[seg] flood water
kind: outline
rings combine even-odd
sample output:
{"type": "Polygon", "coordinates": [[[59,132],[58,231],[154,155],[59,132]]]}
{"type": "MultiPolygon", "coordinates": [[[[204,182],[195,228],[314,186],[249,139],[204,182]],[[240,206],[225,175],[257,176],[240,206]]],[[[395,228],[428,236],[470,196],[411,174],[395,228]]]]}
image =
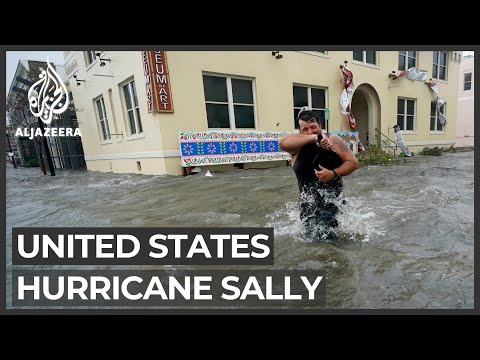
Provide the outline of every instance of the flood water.
{"type": "MultiPolygon", "coordinates": [[[[92,172],[57,172],[57,177],[43,176],[38,168],[13,168],[7,164],[6,180],[7,242],[7,270],[18,268],[11,265],[11,227],[273,227],[275,234],[275,269],[323,270],[326,274],[327,308],[378,309],[474,308],[474,151],[468,151],[433,157],[416,156],[399,165],[363,167],[344,179],[346,205],[342,207],[339,219],[343,239],[356,239],[350,247],[312,242],[304,236],[297,206],[299,194],[293,170],[289,167],[266,169],[238,169],[228,172],[212,172],[213,177],[206,177],[204,172],[185,177],[120,174],[92,172]]],[[[255,268],[246,266],[231,266],[236,269],[255,268]]]]}

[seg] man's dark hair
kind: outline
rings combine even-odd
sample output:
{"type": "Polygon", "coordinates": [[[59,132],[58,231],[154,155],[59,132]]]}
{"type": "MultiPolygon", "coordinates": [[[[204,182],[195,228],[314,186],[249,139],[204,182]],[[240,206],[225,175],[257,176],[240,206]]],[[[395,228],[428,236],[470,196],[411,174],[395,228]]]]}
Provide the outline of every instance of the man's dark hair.
{"type": "Polygon", "coordinates": [[[303,110],[305,111],[300,111],[298,115],[298,121],[301,120],[307,122],[316,122],[320,124],[321,126],[321,122],[320,119],[316,113],[311,110],[303,110]]]}

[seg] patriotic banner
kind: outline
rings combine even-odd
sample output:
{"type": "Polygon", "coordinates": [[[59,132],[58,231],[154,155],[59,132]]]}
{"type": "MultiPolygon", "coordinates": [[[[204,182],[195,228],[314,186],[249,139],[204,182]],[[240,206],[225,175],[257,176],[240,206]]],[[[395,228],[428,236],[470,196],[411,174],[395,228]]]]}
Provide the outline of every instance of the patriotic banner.
{"type": "Polygon", "coordinates": [[[411,80],[421,81],[425,81],[427,80],[427,76],[426,72],[421,71],[417,70],[414,66],[405,71],[399,71],[398,73],[392,72],[393,74],[389,76],[394,80],[395,80],[404,76],[408,79],[411,80]]]}
{"type": "Polygon", "coordinates": [[[349,70],[346,65],[339,65],[342,72],[343,78],[343,86],[344,88],[341,93],[340,99],[340,103],[342,110],[342,114],[347,115],[350,127],[353,131],[356,126],[356,122],[351,110],[351,101],[353,96],[354,88],[353,77],[353,73],[349,70]]]}
{"type": "Polygon", "coordinates": [[[422,81],[426,83],[437,96],[437,100],[436,107],[438,114],[440,123],[443,125],[446,123],[446,117],[440,112],[440,108],[444,105],[444,101],[441,97],[438,92],[438,88],[435,82],[431,80],[427,82],[427,76],[426,72],[418,71],[414,66],[406,71],[400,71],[397,73],[393,72],[388,76],[394,80],[405,76],[408,80],[422,81]]]}
{"type": "Polygon", "coordinates": [[[427,83],[433,92],[436,94],[437,98],[436,109],[438,114],[439,120],[442,125],[443,126],[446,122],[446,117],[440,112],[440,108],[444,105],[444,101],[440,95],[439,96],[438,88],[436,84],[436,82],[432,81],[427,82],[427,83]]]}
{"type": "Polygon", "coordinates": [[[426,72],[423,72],[419,71],[414,67],[411,68],[407,70],[406,78],[410,80],[425,81],[427,80],[427,76],[426,72]]]}

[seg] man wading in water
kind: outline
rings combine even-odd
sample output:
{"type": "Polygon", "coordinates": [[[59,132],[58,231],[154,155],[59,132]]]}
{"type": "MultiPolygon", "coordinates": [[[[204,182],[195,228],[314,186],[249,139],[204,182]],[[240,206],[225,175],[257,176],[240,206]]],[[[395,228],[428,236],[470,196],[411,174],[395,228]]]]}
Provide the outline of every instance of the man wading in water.
{"type": "Polygon", "coordinates": [[[279,145],[282,150],[290,153],[292,166],[297,178],[300,194],[300,218],[307,224],[307,234],[317,241],[328,242],[338,240],[338,235],[335,229],[339,226],[336,217],[339,209],[335,203],[343,199],[343,186],[342,177],[350,174],[359,168],[358,161],[342,138],[336,135],[322,136],[320,120],[316,114],[307,107],[303,107],[298,114],[299,134],[287,134],[279,139],[279,145]]]}

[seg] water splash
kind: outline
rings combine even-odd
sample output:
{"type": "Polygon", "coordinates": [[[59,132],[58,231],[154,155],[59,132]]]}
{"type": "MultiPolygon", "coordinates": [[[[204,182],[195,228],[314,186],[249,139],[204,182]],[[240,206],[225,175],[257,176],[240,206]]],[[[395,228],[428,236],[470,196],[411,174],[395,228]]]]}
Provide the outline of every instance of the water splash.
{"type": "MultiPolygon", "coordinates": [[[[359,242],[369,242],[372,237],[385,235],[383,228],[383,221],[378,219],[373,209],[370,209],[366,200],[352,197],[345,199],[343,196],[335,198],[321,190],[318,192],[325,197],[326,201],[333,203],[338,207],[339,211],[337,215],[337,219],[339,224],[337,232],[339,237],[342,241],[359,242]]],[[[303,242],[313,242],[313,239],[309,238],[306,232],[306,225],[304,221],[300,219],[300,202],[287,202],[284,208],[278,210],[272,214],[266,215],[270,220],[266,225],[270,227],[274,227],[276,236],[288,236],[303,242]]],[[[315,202],[314,196],[302,195],[301,201],[310,202],[315,202]]],[[[329,229],[320,225],[319,232],[329,229]]]]}
{"type": "Polygon", "coordinates": [[[297,202],[286,202],[285,207],[277,210],[273,213],[267,215],[267,218],[271,220],[266,224],[266,227],[273,227],[275,232],[275,236],[287,236],[292,237],[298,239],[304,240],[305,231],[305,227],[303,222],[300,218],[299,206],[297,202]]]}
{"type": "Polygon", "coordinates": [[[349,197],[345,204],[340,204],[339,207],[340,210],[337,219],[339,223],[339,231],[346,239],[356,241],[369,242],[371,237],[385,235],[383,220],[378,219],[376,213],[370,207],[364,199],[349,197]]]}

